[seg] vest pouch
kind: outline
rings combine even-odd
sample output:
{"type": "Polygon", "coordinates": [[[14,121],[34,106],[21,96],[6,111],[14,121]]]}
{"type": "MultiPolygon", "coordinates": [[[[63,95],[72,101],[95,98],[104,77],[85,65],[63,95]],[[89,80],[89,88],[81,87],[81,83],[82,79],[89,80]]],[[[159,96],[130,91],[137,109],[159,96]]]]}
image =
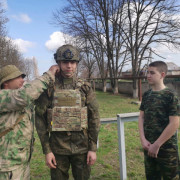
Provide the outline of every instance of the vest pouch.
{"type": "Polygon", "coordinates": [[[82,107],[84,108],[78,107],[56,107],[56,106],[52,109],[48,109],[48,130],[51,131],[80,131],[84,128],[87,128],[87,107],[82,107]]]}

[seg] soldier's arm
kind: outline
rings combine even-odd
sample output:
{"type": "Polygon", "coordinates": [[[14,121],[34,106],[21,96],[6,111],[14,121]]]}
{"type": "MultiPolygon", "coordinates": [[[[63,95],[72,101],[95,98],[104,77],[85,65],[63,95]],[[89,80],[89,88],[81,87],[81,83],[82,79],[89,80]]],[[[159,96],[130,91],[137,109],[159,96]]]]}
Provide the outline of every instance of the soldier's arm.
{"type": "Polygon", "coordinates": [[[100,127],[100,123],[99,110],[99,106],[97,102],[95,94],[92,89],[90,84],[89,83],[85,83],[83,87],[83,88],[86,93],[86,102],[88,110],[88,136],[89,142],[88,148],[89,146],[89,151],[94,151],[94,153],[97,149],[97,140],[100,127]]]}
{"type": "Polygon", "coordinates": [[[45,154],[47,154],[51,152],[51,149],[49,143],[49,133],[47,129],[48,129],[47,116],[47,109],[49,105],[50,99],[49,94],[46,90],[44,93],[42,93],[40,97],[36,100],[35,104],[36,104],[35,114],[36,119],[35,124],[38,135],[40,139],[44,155],[45,154]]]}
{"type": "Polygon", "coordinates": [[[39,97],[42,92],[50,86],[52,86],[54,82],[54,74],[51,72],[53,71],[49,71],[45,73],[44,74],[33,81],[23,86],[22,88],[13,90],[9,89],[5,90],[5,89],[0,91],[0,113],[7,112],[22,110],[25,106],[27,106],[33,102],[33,101],[39,97]]]}

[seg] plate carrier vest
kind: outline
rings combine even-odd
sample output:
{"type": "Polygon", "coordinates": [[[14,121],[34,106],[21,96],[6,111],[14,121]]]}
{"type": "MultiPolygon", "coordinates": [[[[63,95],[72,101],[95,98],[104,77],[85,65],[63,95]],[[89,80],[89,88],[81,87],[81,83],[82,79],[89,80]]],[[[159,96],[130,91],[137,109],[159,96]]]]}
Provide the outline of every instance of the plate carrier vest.
{"type": "Polygon", "coordinates": [[[83,129],[87,129],[88,125],[87,114],[87,107],[82,107],[81,104],[81,94],[79,90],[79,89],[74,90],[62,89],[56,88],[54,92],[54,98],[53,96],[52,106],[53,108],[47,110],[48,116],[47,114],[48,124],[48,128],[49,132],[54,131],[80,131],[83,129]]]}

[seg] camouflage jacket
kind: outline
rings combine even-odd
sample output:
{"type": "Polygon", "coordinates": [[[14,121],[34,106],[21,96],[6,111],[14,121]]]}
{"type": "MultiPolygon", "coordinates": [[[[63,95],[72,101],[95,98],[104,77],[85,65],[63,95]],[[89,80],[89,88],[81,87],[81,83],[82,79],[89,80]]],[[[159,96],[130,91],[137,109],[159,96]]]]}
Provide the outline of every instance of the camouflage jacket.
{"type": "MultiPolygon", "coordinates": [[[[178,97],[168,88],[166,88],[160,91],[156,91],[148,90],[148,91],[144,93],[142,101],[140,108],[140,110],[144,111],[144,132],[146,139],[152,143],[153,143],[157,140],[169,123],[169,116],[178,116],[179,110],[178,106],[179,104],[178,97]]],[[[169,148],[174,144],[176,148],[177,146],[177,133],[175,133],[170,139],[165,142],[161,148],[169,148]]]]}
{"type": "Polygon", "coordinates": [[[59,132],[56,131],[49,134],[47,124],[47,108],[51,107],[53,92],[46,91],[41,95],[36,104],[36,127],[42,146],[44,154],[51,152],[56,154],[67,155],[85,153],[89,151],[97,151],[97,139],[100,126],[100,121],[99,117],[98,106],[95,95],[89,83],[76,78],[68,79],[58,78],[60,79],[56,79],[55,84],[58,84],[60,89],[79,89],[81,94],[82,106],[87,106],[88,112],[88,128],[81,131],[63,131],[59,132]]]}
{"type": "Polygon", "coordinates": [[[13,90],[7,89],[0,90],[0,133],[4,132],[5,130],[14,125],[19,117],[23,119],[14,127],[14,129],[9,132],[5,135],[0,138],[0,171],[11,171],[18,168],[20,164],[21,165],[28,162],[30,160],[33,136],[34,112],[34,100],[38,98],[42,92],[54,83],[54,76],[50,73],[52,72],[48,72],[43,75],[30,83],[25,84],[22,88],[13,90]]]}

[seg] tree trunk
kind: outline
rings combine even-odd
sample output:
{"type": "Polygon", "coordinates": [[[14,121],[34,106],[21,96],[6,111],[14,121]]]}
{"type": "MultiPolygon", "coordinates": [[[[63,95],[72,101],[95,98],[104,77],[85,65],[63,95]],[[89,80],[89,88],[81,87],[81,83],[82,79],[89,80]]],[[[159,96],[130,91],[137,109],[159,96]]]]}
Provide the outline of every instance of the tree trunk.
{"type": "Polygon", "coordinates": [[[113,94],[118,94],[118,80],[116,79],[115,78],[113,90],[113,94]]]}
{"type": "Polygon", "coordinates": [[[103,82],[102,81],[103,87],[103,92],[106,92],[107,91],[106,86],[106,80],[102,80],[103,82]]]}
{"type": "Polygon", "coordinates": [[[138,81],[135,79],[133,79],[133,98],[138,98],[138,81]]]}

